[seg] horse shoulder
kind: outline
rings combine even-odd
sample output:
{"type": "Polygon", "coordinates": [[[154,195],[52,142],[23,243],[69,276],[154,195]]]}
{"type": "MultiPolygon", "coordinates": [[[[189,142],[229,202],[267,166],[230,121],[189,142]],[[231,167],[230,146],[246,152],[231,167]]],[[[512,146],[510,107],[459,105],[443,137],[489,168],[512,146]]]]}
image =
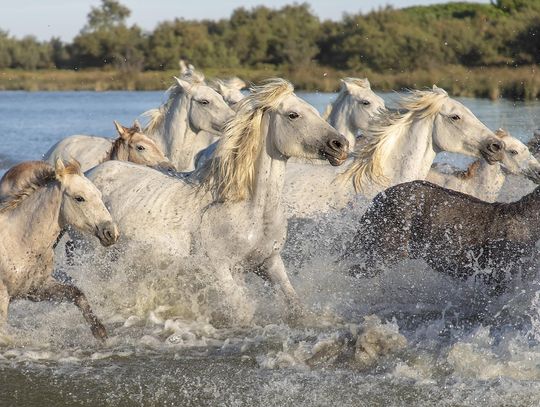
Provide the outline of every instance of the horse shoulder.
{"type": "Polygon", "coordinates": [[[202,203],[195,191],[193,186],[183,181],[147,167],[136,165],[128,162],[114,161],[109,161],[98,166],[87,173],[88,178],[92,181],[103,194],[103,199],[110,209],[112,216],[118,224],[122,235],[127,238],[150,242],[155,238],[162,242],[172,241],[183,242],[190,239],[190,235],[200,222],[200,207],[202,203]]]}

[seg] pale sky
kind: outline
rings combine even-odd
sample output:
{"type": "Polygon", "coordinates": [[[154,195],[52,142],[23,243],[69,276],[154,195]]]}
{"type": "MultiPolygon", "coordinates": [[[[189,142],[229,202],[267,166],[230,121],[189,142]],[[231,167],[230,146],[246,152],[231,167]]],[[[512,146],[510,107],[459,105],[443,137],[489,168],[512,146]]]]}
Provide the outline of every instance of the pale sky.
{"type": "MultiPolygon", "coordinates": [[[[43,40],[56,36],[68,41],[74,37],[86,22],[86,18],[91,6],[96,6],[100,4],[100,0],[0,0],[0,29],[4,30],[17,37],[31,34],[43,40]]],[[[188,19],[216,19],[228,17],[234,9],[242,6],[248,8],[258,5],[264,5],[277,8],[287,4],[292,4],[295,0],[186,0],[119,0],[133,12],[128,23],[136,23],[146,30],[152,30],[159,21],[170,20],[176,17],[188,19]]],[[[349,13],[366,12],[385,5],[391,5],[397,8],[406,6],[439,3],[447,1],[424,0],[307,0],[314,12],[322,19],[339,19],[345,12],[349,13]]],[[[480,3],[489,3],[489,0],[475,0],[480,3]]]]}

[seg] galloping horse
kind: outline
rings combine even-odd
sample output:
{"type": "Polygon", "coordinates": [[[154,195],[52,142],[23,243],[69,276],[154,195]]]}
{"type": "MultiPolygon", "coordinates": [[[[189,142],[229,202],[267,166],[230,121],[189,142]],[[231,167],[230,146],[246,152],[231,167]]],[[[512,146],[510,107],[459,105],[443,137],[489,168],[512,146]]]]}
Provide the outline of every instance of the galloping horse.
{"type": "Polygon", "coordinates": [[[0,202],[0,228],[2,235],[0,242],[0,328],[6,323],[10,301],[16,299],[28,299],[34,301],[70,301],[80,308],[95,337],[101,339],[106,338],[106,330],[93,312],[84,294],[76,286],[60,283],[52,278],[54,253],[53,246],[60,232],[68,224],[83,232],[94,234],[104,246],[112,245],[118,240],[118,230],[101,199],[101,194],[93,184],[83,176],[77,162],[71,162],[66,166],[59,159],[54,167],[42,162],[19,164],[8,171],[0,182],[12,185],[11,193],[0,202]],[[21,176],[25,181],[16,179],[21,176]]]}
{"type": "Polygon", "coordinates": [[[405,258],[424,259],[434,270],[462,279],[477,275],[498,290],[503,289],[507,279],[523,272],[525,276],[535,269],[536,242],[540,237],[540,187],[514,203],[487,203],[471,196],[437,186],[425,181],[415,181],[394,186],[377,195],[359,223],[358,231],[343,260],[350,265],[350,271],[354,274],[372,274],[405,258]]]}
{"type": "Polygon", "coordinates": [[[390,186],[409,181],[426,179],[436,154],[443,151],[457,153],[480,158],[493,162],[501,160],[504,142],[498,138],[467,108],[460,103],[450,98],[444,90],[435,86],[431,91],[412,91],[410,95],[401,101],[400,106],[406,113],[392,112],[383,112],[372,121],[365,135],[365,141],[352,164],[340,178],[345,182],[351,181],[356,191],[371,196],[390,186]]]}
{"type": "Polygon", "coordinates": [[[324,121],[313,107],[296,96],[290,83],[281,79],[273,79],[253,89],[252,93],[240,102],[236,116],[229,121],[212,157],[203,168],[186,180],[171,178],[151,169],[117,161],[104,163],[93,169],[88,175],[103,193],[105,201],[118,221],[125,240],[136,247],[145,247],[145,255],[161,259],[172,256],[183,272],[189,272],[189,264],[204,262],[212,269],[212,275],[219,280],[220,300],[227,302],[218,311],[229,311],[232,316],[225,318],[247,322],[251,315],[237,315],[242,311],[232,303],[239,290],[233,277],[236,270],[252,271],[278,287],[285,296],[291,315],[296,316],[302,308],[295,291],[289,280],[280,254],[285,240],[287,223],[281,203],[286,164],[290,157],[326,159],[333,165],[340,165],[346,160],[349,149],[347,140],[324,121]]]}

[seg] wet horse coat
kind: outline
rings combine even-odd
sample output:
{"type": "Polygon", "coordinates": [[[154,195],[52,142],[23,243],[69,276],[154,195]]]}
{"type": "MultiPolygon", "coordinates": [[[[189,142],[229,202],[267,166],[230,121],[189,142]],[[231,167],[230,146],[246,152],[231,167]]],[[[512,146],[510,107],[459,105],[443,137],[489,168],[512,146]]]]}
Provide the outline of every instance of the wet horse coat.
{"type": "Polygon", "coordinates": [[[425,181],[414,181],[392,187],[377,195],[359,223],[357,233],[344,259],[352,264],[350,271],[354,274],[371,273],[382,265],[391,265],[404,258],[423,259],[436,271],[462,279],[477,275],[499,288],[509,276],[531,272],[536,252],[535,243],[540,237],[540,187],[518,201],[511,203],[488,203],[465,194],[443,188],[425,181]]]}

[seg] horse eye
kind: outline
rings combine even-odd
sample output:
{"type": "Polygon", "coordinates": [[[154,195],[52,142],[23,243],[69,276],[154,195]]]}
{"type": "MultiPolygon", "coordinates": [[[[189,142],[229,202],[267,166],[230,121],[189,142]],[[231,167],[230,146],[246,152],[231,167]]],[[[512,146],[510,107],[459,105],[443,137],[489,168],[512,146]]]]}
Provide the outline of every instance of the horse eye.
{"type": "Polygon", "coordinates": [[[208,105],[210,102],[208,100],[204,99],[202,100],[200,100],[199,103],[203,105],[208,105]]]}
{"type": "Polygon", "coordinates": [[[144,151],[145,149],[145,147],[140,145],[137,145],[136,147],[138,151],[144,151]]]}
{"type": "Polygon", "coordinates": [[[85,202],[85,199],[81,196],[76,196],[74,199],[78,202],[85,202]]]}
{"type": "Polygon", "coordinates": [[[450,118],[451,120],[456,121],[460,120],[462,118],[459,115],[455,114],[453,115],[451,115],[450,118]]]}
{"type": "Polygon", "coordinates": [[[514,150],[510,150],[510,154],[513,155],[517,155],[518,153],[518,151],[514,150]]]}
{"type": "Polygon", "coordinates": [[[288,115],[289,119],[293,120],[298,118],[299,116],[299,114],[295,112],[290,112],[288,115]]]}
{"type": "Polygon", "coordinates": [[[365,106],[367,106],[371,104],[371,102],[367,100],[362,100],[361,103],[365,106]]]}

